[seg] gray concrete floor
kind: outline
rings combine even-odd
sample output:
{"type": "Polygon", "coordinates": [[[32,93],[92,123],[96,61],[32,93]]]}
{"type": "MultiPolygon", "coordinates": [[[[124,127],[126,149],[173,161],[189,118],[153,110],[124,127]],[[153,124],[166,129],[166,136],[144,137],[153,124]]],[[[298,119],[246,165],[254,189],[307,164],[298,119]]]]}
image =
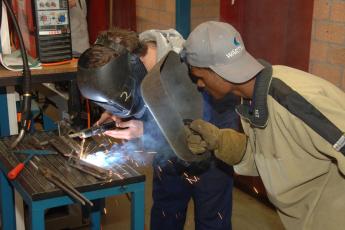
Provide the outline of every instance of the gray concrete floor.
{"type": "MultiPolygon", "coordinates": [[[[235,188],[233,191],[233,210],[232,221],[234,230],[280,230],[284,229],[280,220],[277,214],[274,210],[253,198],[240,190],[235,188]]],[[[125,195],[110,198],[106,200],[106,207],[107,213],[102,220],[103,230],[118,229],[125,230],[130,229],[130,203],[125,195]]],[[[146,175],[145,208],[145,230],[149,230],[149,224],[150,210],[152,203],[151,193],[152,191],[152,167],[145,167],[138,170],[146,175]]],[[[193,203],[191,202],[188,209],[187,219],[185,226],[185,230],[193,230],[194,226],[193,203]]]]}

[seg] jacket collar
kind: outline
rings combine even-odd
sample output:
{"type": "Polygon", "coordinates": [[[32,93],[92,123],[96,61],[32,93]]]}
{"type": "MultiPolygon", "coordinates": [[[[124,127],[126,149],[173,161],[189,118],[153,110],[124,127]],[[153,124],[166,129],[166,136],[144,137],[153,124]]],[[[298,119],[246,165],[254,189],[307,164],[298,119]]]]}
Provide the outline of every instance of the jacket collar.
{"type": "Polygon", "coordinates": [[[254,87],[254,91],[252,100],[244,99],[243,100],[242,104],[238,105],[236,109],[237,113],[243,118],[247,120],[252,126],[260,128],[264,128],[267,124],[268,119],[267,96],[272,77],[272,66],[268,62],[259,59],[258,61],[262,64],[265,68],[256,75],[256,79],[254,87]]]}

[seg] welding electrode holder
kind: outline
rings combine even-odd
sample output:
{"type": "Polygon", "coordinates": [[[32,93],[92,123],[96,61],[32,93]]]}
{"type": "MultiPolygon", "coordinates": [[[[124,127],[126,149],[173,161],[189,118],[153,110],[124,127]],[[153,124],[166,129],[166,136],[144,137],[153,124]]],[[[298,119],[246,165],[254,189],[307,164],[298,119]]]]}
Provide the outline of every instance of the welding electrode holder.
{"type": "Polygon", "coordinates": [[[102,133],[108,130],[109,130],[113,129],[117,127],[115,121],[111,121],[113,122],[110,122],[96,126],[86,129],[83,130],[79,132],[71,134],[68,136],[71,138],[77,137],[82,138],[86,138],[94,136],[102,133]]]}

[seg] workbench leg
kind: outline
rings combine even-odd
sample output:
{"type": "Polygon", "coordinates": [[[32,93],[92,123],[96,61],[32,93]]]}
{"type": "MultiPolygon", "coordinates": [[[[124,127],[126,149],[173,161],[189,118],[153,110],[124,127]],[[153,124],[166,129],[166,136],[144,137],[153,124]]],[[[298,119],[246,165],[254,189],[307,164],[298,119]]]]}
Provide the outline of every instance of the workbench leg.
{"type": "Polygon", "coordinates": [[[2,171],[0,173],[0,186],[1,202],[0,200],[1,206],[1,217],[2,229],[5,230],[15,230],[16,226],[15,221],[15,215],[14,202],[13,189],[11,185],[2,171]]]}
{"type": "Polygon", "coordinates": [[[45,210],[41,207],[35,207],[35,203],[33,202],[32,201],[31,211],[30,209],[31,229],[34,230],[44,230],[45,228],[45,221],[44,212],[45,210]]]}
{"type": "Polygon", "coordinates": [[[131,230],[143,230],[144,228],[145,211],[144,204],[145,199],[144,184],[141,185],[143,186],[139,189],[136,189],[135,191],[131,193],[131,230]]]}
{"type": "Polygon", "coordinates": [[[100,230],[101,228],[101,209],[100,211],[101,203],[101,199],[97,200],[92,200],[92,203],[95,205],[91,208],[90,217],[90,229],[93,230],[100,230]]]}

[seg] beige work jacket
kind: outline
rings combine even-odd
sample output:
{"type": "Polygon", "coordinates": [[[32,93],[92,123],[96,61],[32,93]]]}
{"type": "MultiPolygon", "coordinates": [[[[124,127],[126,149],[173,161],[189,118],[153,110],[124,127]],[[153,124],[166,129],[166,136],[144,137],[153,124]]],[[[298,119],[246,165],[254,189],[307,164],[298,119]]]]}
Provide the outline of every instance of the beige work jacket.
{"type": "MultiPolygon", "coordinates": [[[[345,93],[334,85],[320,78],[302,71],[284,66],[273,66],[272,78],[268,82],[266,89],[267,101],[266,113],[262,113],[265,118],[265,124],[260,127],[254,126],[246,116],[241,115],[244,131],[249,138],[246,152],[241,162],[233,167],[236,173],[244,175],[259,175],[264,183],[269,199],[277,208],[278,212],[285,227],[290,230],[345,230],[345,157],[334,149],[329,143],[300,119],[291,113],[289,106],[299,106],[309,112],[309,108],[303,104],[289,103],[282,105],[271,90],[273,79],[278,79],[280,83],[287,85],[294,92],[300,95],[316,108],[345,133],[345,93]]],[[[283,99],[290,101],[289,95],[283,99]]],[[[265,87],[257,90],[265,91],[265,87]]],[[[275,93],[280,94],[279,88],[275,93]]],[[[258,112],[258,117],[261,113],[255,110],[254,113],[258,112]]],[[[306,118],[310,115],[306,112],[306,118]]]]}

